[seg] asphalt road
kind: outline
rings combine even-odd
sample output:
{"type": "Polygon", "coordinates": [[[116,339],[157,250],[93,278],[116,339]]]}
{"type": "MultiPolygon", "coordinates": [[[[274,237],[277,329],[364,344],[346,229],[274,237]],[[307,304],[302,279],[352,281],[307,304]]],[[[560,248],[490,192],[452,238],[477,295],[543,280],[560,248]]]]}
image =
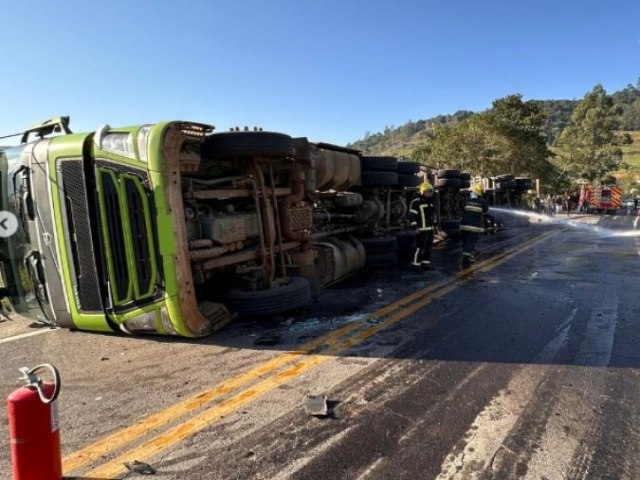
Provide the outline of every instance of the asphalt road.
{"type": "MultiPolygon", "coordinates": [[[[462,270],[456,246],[434,251],[434,271],[422,274],[405,269],[363,274],[325,292],[311,310],[263,324],[241,319],[208,339],[189,341],[36,329],[18,321],[0,322],[0,392],[4,397],[17,386],[18,367],[48,361],[61,368],[64,385],[59,401],[65,472],[68,478],[147,478],[128,471],[122,464],[136,460],[149,463],[157,471],[154,478],[177,479],[402,479],[512,479],[640,479],[640,369],[639,238],[616,237],[581,227],[509,221],[507,230],[482,238],[478,264],[462,270]],[[306,414],[305,405],[308,394],[326,395],[331,414],[323,419],[306,414]],[[256,346],[256,339],[276,334],[275,345],[256,346]]],[[[626,218],[585,216],[578,223],[621,231],[629,227],[626,218]]],[[[8,436],[4,411],[0,425],[0,471],[9,476],[8,436]]]]}

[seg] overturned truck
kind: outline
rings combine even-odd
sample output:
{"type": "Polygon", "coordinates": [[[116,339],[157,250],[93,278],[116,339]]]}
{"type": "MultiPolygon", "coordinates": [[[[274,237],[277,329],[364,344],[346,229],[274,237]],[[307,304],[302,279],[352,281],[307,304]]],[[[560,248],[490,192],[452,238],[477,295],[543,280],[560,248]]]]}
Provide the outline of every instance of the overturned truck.
{"type": "Polygon", "coordinates": [[[16,214],[19,230],[1,241],[0,295],[18,313],[63,327],[97,331],[118,331],[195,337],[207,335],[231,321],[235,315],[269,316],[306,305],[319,290],[362,269],[395,266],[399,249],[411,248],[413,233],[405,229],[409,195],[421,182],[418,165],[391,157],[363,157],[357,151],[256,129],[215,133],[210,125],[188,122],[169,122],[123,128],[103,127],[93,133],[71,134],[66,116],[37,125],[24,133],[21,145],[0,152],[2,179],[2,209],[16,214]]]}

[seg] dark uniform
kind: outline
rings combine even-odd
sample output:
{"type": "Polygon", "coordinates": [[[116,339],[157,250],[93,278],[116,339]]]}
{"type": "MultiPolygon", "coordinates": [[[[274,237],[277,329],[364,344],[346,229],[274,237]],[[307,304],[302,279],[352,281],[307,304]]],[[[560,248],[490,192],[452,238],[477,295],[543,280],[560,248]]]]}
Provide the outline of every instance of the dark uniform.
{"type": "Polygon", "coordinates": [[[435,207],[432,198],[428,198],[422,195],[420,195],[412,200],[409,207],[409,218],[411,226],[418,229],[417,247],[412,260],[412,265],[416,267],[421,266],[425,268],[430,265],[430,257],[433,243],[434,233],[434,223],[435,207]]]}
{"type": "Polygon", "coordinates": [[[468,260],[473,260],[473,252],[480,234],[485,232],[485,220],[484,215],[489,211],[489,204],[484,198],[470,198],[465,202],[464,211],[461,222],[460,229],[462,233],[463,259],[468,260]]]}

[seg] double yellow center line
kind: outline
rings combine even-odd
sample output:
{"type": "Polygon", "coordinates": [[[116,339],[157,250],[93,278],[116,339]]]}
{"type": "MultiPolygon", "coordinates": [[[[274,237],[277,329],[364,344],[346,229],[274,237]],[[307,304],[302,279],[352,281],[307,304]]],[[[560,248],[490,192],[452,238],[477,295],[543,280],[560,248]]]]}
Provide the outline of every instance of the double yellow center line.
{"type": "Polygon", "coordinates": [[[63,469],[67,474],[93,463],[98,459],[118,450],[178,419],[212,403],[224,396],[240,389],[243,385],[264,379],[212,406],[118,456],[88,473],[84,478],[112,478],[126,471],[122,464],[136,460],[149,459],[233,412],[242,406],[273,390],[282,384],[358,344],[412,314],[434,300],[443,296],[454,290],[473,273],[488,271],[557,233],[557,231],[538,236],[515,249],[501,253],[459,272],[456,276],[433,284],[401,299],[357,321],[348,324],[328,334],[301,346],[295,351],[284,353],[212,388],[145,418],[63,458],[63,469]]]}

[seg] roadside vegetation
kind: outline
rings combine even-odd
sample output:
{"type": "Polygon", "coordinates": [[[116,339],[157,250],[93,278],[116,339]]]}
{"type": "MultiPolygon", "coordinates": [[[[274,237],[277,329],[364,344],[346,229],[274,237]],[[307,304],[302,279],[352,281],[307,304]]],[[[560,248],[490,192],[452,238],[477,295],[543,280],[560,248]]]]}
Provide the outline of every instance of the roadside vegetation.
{"type": "Polygon", "coordinates": [[[627,165],[629,170],[634,170],[640,173],[640,131],[627,131],[622,132],[629,135],[632,140],[631,144],[624,145],[621,147],[624,161],[627,165]]]}

